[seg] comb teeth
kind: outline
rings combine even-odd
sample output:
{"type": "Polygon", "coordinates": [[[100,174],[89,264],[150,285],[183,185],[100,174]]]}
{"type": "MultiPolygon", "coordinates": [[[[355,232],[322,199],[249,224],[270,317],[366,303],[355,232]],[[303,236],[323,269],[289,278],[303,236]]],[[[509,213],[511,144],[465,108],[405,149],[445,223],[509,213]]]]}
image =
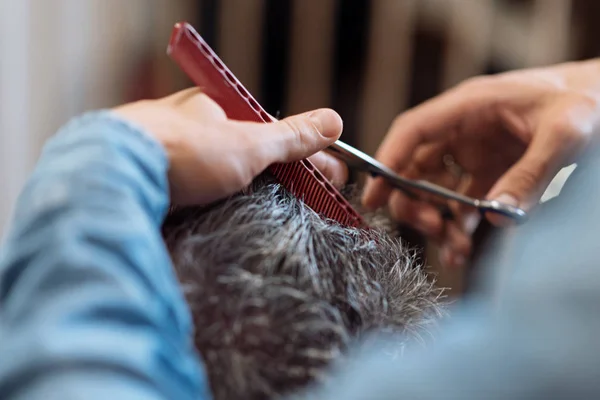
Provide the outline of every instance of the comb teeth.
{"type": "MultiPolygon", "coordinates": [[[[210,97],[221,106],[230,119],[269,123],[273,121],[271,117],[250,94],[194,29],[188,23],[182,22],[175,25],[168,48],[168,53],[188,76],[210,97]]],[[[268,169],[282,185],[316,212],[326,218],[332,219],[343,225],[355,227],[365,226],[362,217],[347,201],[307,159],[287,164],[275,164],[268,169]]]]}

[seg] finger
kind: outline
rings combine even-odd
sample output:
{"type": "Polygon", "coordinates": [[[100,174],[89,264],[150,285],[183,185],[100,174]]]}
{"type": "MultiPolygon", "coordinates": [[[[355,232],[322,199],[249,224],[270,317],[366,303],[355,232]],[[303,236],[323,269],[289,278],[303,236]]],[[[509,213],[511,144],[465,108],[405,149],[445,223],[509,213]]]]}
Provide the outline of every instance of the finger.
{"type": "MultiPolygon", "coordinates": [[[[401,173],[402,176],[412,179],[427,179],[434,176],[438,176],[444,174],[448,175],[443,162],[443,156],[446,152],[447,146],[445,143],[433,143],[420,146],[416,149],[410,163],[401,173]]],[[[382,187],[377,200],[365,194],[369,190],[369,186],[374,184],[375,179],[370,179],[367,184],[363,198],[363,205],[370,209],[378,208],[382,205],[380,199],[388,199],[392,189],[386,182],[376,183],[382,187]]]]}
{"type": "Polygon", "coordinates": [[[341,188],[347,183],[348,177],[348,169],[345,163],[337,158],[325,152],[321,151],[309,157],[309,160],[314,163],[321,173],[337,188],[341,188]]]}
{"type": "MultiPolygon", "coordinates": [[[[524,155],[497,181],[488,194],[488,198],[511,205],[520,207],[529,211],[539,200],[541,196],[553,178],[572,156],[582,145],[582,133],[570,123],[565,121],[556,122],[550,121],[541,126],[524,155]]],[[[504,225],[511,223],[507,219],[489,214],[488,218],[493,224],[504,225]]]]}
{"type": "MultiPolygon", "coordinates": [[[[384,164],[397,171],[404,169],[409,163],[418,146],[425,143],[443,139],[445,134],[454,130],[467,112],[472,113],[488,104],[488,92],[485,88],[485,83],[468,85],[447,92],[397,117],[391,127],[377,153],[376,158],[384,164]]],[[[367,207],[376,208],[384,204],[390,192],[389,186],[382,180],[369,180],[365,189],[363,202],[367,207]]]]}
{"type": "MultiPolygon", "coordinates": [[[[422,233],[431,238],[439,239],[443,225],[443,218],[438,204],[445,202],[439,196],[431,195],[424,191],[417,191],[419,200],[409,199],[404,192],[396,191],[391,195],[389,204],[396,219],[403,221],[407,221],[422,233]]],[[[457,175],[449,171],[443,159],[446,146],[441,146],[437,144],[429,144],[419,148],[410,166],[402,175],[409,179],[424,179],[444,187],[454,190],[461,190],[460,185],[463,180],[464,175],[457,175]]]]}
{"type": "Polygon", "coordinates": [[[331,109],[321,109],[307,113],[290,117],[276,122],[264,124],[231,121],[232,126],[236,126],[242,132],[253,148],[253,158],[254,166],[264,169],[269,165],[278,162],[289,162],[307,158],[329,146],[338,139],[342,132],[343,124],[340,116],[331,109]]]}
{"type": "MultiPolygon", "coordinates": [[[[449,154],[448,144],[445,139],[443,142],[438,142],[420,145],[413,154],[412,158],[409,165],[415,170],[415,174],[412,178],[423,178],[429,174],[438,174],[447,172],[448,168],[444,156],[449,154]]],[[[449,139],[452,133],[448,132],[447,136],[449,139]]]]}
{"type": "Polygon", "coordinates": [[[364,207],[369,210],[374,210],[383,206],[390,197],[393,191],[393,189],[386,180],[380,177],[369,177],[366,182],[361,200],[364,207]]]}
{"type": "Polygon", "coordinates": [[[391,196],[389,202],[389,210],[393,219],[397,221],[406,223],[427,237],[438,241],[443,231],[444,222],[438,209],[430,204],[409,198],[403,193],[398,191],[394,191],[391,196]]]}
{"type": "MultiPolygon", "coordinates": [[[[451,190],[458,191],[462,190],[463,185],[468,179],[470,175],[466,174],[460,167],[453,165],[454,169],[450,168],[445,164],[441,153],[434,153],[426,152],[432,155],[428,160],[426,164],[416,162],[420,154],[425,154],[424,148],[420,148],[416,153],[415,162],[406,170],[402,172],[402,176],[414,180],[424,180],[437,185],[451,190]]],[[[441,203],[445,201],[446,199],[437,195],[421,190],[417,190],[418,196],[421,201],[441,203]]]]}
{"type": "Polygon", "coordinates": [[[481,218],[478,212],[474,211],[471,211],[465,214],[457,216],[455,220],[448,223],[446,227],[444,244],[451,249],[453,253],[466,257],[471,253],[471,238],[475,230],[479,224],[481,218]]]}
{"type": "Polygon", "coordinates": [[[418,145],[444,138],[448,133],[453,131],[466,112],[471,112],[473,107],[477,107],[477,104],[469,104],[474,96],[469,91],[456,89],[447,92],[397,117],[393,123],[384,141],[376,154],[377,159],[394,170],[401,170],[410,162],[418,145]]]}
{"type": "Polygon", "coordinates": [[[481,218],[479,212],[472,210],[465,211],[462,213],[454,208],[456,219],[446,223],[444,235],[440,252],[440,260],[444,266],[455,268],[464,267],[472,251],[472,236],[479,223],[481,218]]]}
{"type": "Polygon", "coordinates": [[[446,227],[447,235],[439,252],[441,264],[445,267],[454,268],[460,268],[466,265],[471,246],[471,238],[463,233],[458,227],[456,223],[448,223],[446,227]],[[459,247],[458,251],[454,246],[458,245],[459,247]],[[451,239],[452,244],[448,243],[451,239]]]}

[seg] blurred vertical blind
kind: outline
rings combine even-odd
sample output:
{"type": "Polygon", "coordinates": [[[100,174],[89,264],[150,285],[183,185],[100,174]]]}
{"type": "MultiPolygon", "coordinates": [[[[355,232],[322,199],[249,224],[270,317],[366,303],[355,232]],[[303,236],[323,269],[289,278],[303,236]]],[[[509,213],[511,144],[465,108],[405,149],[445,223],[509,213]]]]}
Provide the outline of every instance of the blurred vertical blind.
{"type": "Polygon", "coordinates": [[[234,72],[272,114],[287,115],[322,106],[334,107],[345,119],[344,140],[372,154],[395,115],[470,76],[599,55],[600,2],[596,0],[126,0],[0,0],[0,179],[3,189],[0,199],[0,233],[4,230],[12,205],[46,138],[71,116],[89,109],[111,106],[126,100],[163,95],[191,84],[165,55],[165,49],[173,23],[184,19],[193,23],[234,72]]]}
{"type": "Polygon", "coordinates": [[[341,113],[345,122],[344,139],[372,154],[393,118],[400,112],[473,75],[521,67],[549,64],[572,58],[574,54],[572,20],[573,0],[399,0],[195,0],[197,12],[193,22],[207,41],[257,97],[270,113],[285,115],[323,106],[333,107],[341,113]]]}
{"type": "MultiPolygon", "coordinates": [[[[577,33],[573,21],[575,0],[279,0],[195,0],[197,13],[192,21],[202,35],[271,114],[284,116],[319,107],[333,107],[343,116],[345,126],[343,140],[373,154],[396,115],[471,76],[517,68],[545,65],[575,58],[578,50],[574,43],[577,33]]],[[[460,291],[462,278],[441,276],[442,283],[460,291]]],[[[407,239],[415,245],[424,244],[418,236],[407,233],[407,239]]],[[[435,255],[431,253],[428,261],[435,261],[435,255]]]]}

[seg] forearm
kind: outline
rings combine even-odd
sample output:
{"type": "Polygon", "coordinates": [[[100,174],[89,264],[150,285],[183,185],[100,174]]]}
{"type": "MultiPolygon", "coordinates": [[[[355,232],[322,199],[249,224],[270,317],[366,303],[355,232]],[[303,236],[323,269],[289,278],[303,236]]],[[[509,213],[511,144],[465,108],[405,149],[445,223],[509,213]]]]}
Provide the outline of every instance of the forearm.
{"type": "Polygon", "coordinates": [[[85,116],[71,123],[50,142],[19,200],[14,223],[4,247],[0,264],[0,354],[4,355],[0,367],[0,393],[9,398],[37,398],[49,393],[88,399],[94,399],[109,393],[112,398],[199,399],[204,388],[200,367],[191,342],[191,321],[160,234],[160,225],[168,206],[167,160],[162,148],[148,136],[106,114],[85,116]]]}

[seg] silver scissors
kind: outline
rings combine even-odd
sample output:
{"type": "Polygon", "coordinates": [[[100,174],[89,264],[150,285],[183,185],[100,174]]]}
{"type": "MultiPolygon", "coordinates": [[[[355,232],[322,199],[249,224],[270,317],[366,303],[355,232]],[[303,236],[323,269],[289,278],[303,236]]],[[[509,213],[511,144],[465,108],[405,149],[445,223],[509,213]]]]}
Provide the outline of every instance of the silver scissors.
{"type": "MultiPolygon", "coordinates": [[[[344,161],[351,167],[361,171],[366,172],[374,176],[379,176],[385,179],[394,188],[401,190],[411,198],[418,198],[414,191],[423,191],[433,195],[458,202],[476,208],[482,213],[495,213],[512,219],[518,224],[524,223],[527,219],[527,213],[523,210],[517,207],[492,200],[485,200],[473,198],[448,189],[424,180],[413,180],[402,177],[389,168],[368,155],[338,140],[327,149],[338,158],[344,161]]],[[[454,218],[451,212],[446,205],[441,212],[445,218],[454,218]]]]}

